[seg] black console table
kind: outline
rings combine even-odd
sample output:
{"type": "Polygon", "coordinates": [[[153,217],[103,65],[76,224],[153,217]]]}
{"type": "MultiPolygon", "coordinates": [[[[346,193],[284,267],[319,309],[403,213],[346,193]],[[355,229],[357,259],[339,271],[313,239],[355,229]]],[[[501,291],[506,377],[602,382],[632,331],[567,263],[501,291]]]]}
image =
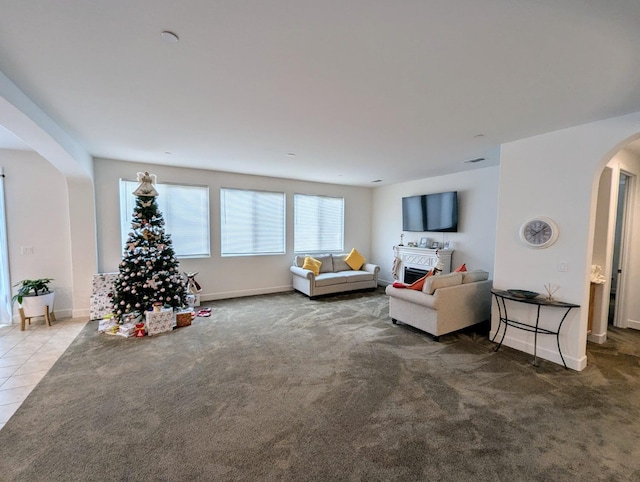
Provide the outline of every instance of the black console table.
{"type": "Polygon", "coordinates": [[[491,291],[495,298],[497,303],[499,316],[499,325],[492,339],[494,341],[498,334],[502,325],[504,324],[504,330],[500,341],[495,350],[497,352],[501,346],[504,340],[508,326],[534,333],[534,358],[533,365],[538,367],[537,360],[537,338],[538,334],[551,335],[556,335],[558,350],[564,366],[567,370],[567,366],[561,351],[559,336],[562,325],[571,309],[580,307],[579,305],[553,300],[549,300],[540,297],[532,298],[527,298],[515,295],[508,291],[492,289],[491,291]],[[537,311],[535,325],[530,324],[510,319],[507,312],[506,300],[534,305],[537,305],[537,311]],[[550,307],[562,308],[566,309],[559,323],[556,331],[539,327],[541,306],[550,307]]]}

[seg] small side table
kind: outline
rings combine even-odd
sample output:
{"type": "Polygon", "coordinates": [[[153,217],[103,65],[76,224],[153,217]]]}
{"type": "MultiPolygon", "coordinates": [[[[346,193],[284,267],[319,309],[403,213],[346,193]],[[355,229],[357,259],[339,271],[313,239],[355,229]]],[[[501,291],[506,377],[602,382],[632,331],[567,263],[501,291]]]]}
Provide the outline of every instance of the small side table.
{"type": "Polygon", "coordinates": [[[549,335],[556,335],[558,350],[565,369],[568,368],[562,354],[559,339],[560,331],[565,320],[572,308],[579,308],[580,305],[538,297],[534,298],[527,298],[514,295],[508,291],[492,289],[491,291],[495,298],[497,303],[499,316],[499,325],[492,339],[494,341],[498,334],[502,325],[504,324],[504,330],[500,341],[495,350],[497,352],[501,346],[504,340],[508,326],[518,329],[534,333],[534,356],[533,365],[538,367],[537,358],[537,338],[538,334],[549,335]],[[509,318],[507,311],[506,300],[533,305],[537,306],[536,320],[534,325],[515,320],[509,318]],[[562,308],[566,310],[560,320],[557,330],[546,329],[539,326],[541,306],[550,307],[562,308]]]}

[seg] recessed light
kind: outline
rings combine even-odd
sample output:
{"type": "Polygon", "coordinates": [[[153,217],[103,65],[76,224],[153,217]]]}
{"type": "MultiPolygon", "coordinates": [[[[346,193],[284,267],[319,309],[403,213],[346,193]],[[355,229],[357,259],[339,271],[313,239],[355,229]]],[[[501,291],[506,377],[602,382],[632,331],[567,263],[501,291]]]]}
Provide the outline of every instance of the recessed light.
{"type": "Polygon", "coordinates": [[[292,152],[286,154],[288,155],[286,156],[290,157],[294,157],[297,155],[294,153],[290,153],[292,152]]]}
{"type": "Polygon", "coordinates": [[[179,37],[174,33],[170,31],[165,31],[161,32],[161,39],[166,42],[169,43],[176,43],[179,41],[179,37]]]}
{"type": "Polygon", "coordinates": [[[165,151],[165,154],[168,155],[172,155],[172,152],[168,151],[165,151]]]}
{"type": "Polygon", "coordinates": [[[462,161],[465,163],[475,163],[480,162],[485,160],[485,158],[480,157],[482,158],[478,158],[462,161]]]}
{"type": "Polygon", "coordinates": [[[480,138],[484,137],[484,134],[480,133],[478,134],[477,134],[473,137],[476,138],[480,138]]]}
{"type": "Polygon", "coordinates": [[[373,183],[379,183],[383,181],[381,179],[377,179],[370,182],[373,183]]]}

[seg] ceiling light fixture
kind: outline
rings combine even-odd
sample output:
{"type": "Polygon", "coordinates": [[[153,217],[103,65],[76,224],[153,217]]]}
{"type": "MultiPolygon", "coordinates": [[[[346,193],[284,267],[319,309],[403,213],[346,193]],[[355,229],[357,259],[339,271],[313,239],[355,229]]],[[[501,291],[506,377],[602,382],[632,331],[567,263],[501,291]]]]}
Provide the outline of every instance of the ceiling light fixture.
{"type": "Polygon", "coordinates": [[[462,161],[465,163],[475,163],[480,162],[485,160],[485,158],[480,157],[482,158],[478,158],[462,161]]]}
{"type": "Polygon", "coordinates": [[[174,33],[170,31],[165,31],[161,32],[161,38],[164,42],[171,43],[176,43],[179,41],[179,37],[174,33]]]}

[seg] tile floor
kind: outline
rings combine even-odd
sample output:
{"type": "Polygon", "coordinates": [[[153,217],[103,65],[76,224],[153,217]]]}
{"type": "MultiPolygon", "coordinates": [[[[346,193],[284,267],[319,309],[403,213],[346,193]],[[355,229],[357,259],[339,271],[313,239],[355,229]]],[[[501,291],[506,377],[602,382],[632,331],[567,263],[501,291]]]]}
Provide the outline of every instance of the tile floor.
{"type": "Polygon", "coordinates": [[[52,323],[51,327],[46,326],[43,320],[32,320],[31,325],[27,325],[25,331],[20,331],[20,324],[0,324],[0,430],[3,427],[36,385],[44,376],[88,322],[88,318],[73,318],[60,320],[52,323]]]}

